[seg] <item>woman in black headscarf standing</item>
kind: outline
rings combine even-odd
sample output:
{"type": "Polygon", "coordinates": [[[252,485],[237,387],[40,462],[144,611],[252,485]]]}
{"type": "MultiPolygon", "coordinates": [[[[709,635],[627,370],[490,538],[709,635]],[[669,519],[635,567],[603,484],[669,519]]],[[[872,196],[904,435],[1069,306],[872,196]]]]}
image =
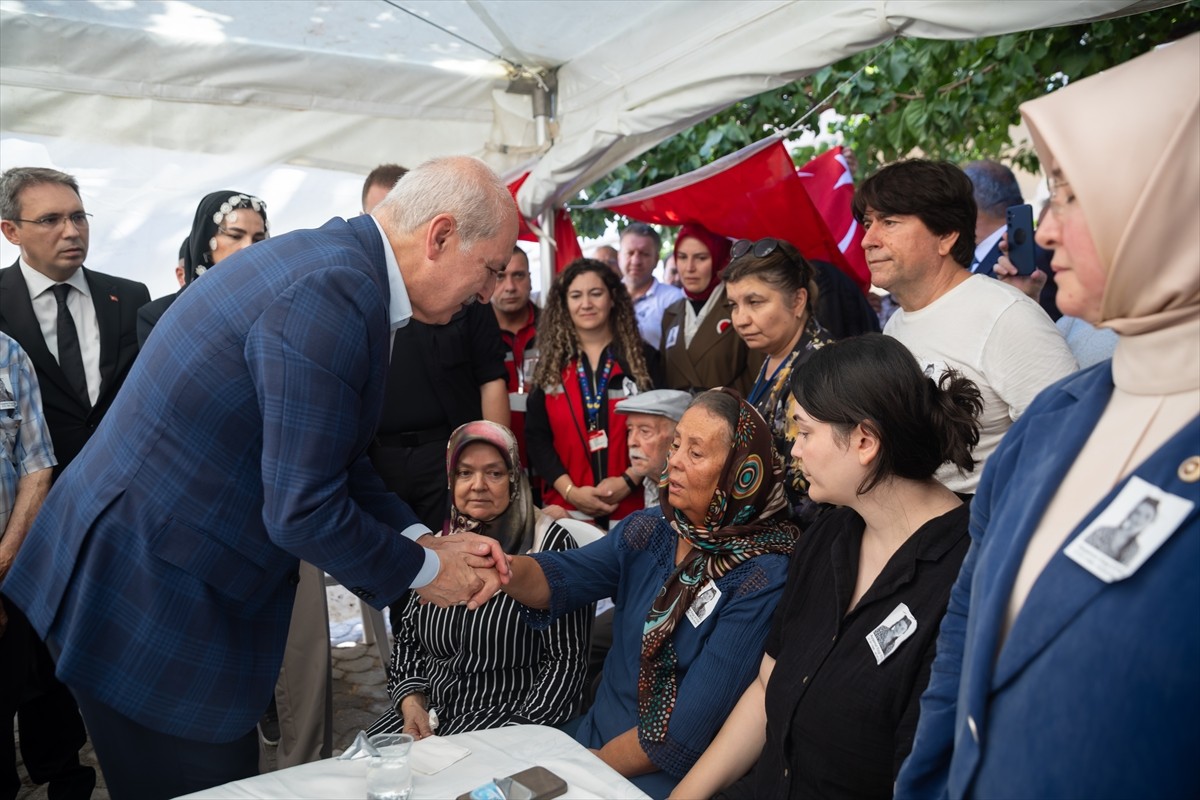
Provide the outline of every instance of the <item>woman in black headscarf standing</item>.
{"type": "Polygon", "coordinates": [[[181,253],[183,261],[183,286],[178,292],[154,300],[139,309],[137,330],[139,347],[143,347],[152,329],[176,298],[198,277],[208,269],[234,253],[268,237],[266,205],[261,199],[235,190],[220,190],[204,197],[197,208],[192,227],[181,253]]]}

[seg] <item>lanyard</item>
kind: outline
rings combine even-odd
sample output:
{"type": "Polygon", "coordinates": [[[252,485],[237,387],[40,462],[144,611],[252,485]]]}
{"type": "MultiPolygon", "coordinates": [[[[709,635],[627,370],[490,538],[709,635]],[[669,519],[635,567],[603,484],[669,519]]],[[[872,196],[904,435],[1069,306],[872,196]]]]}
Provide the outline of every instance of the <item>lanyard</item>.
{"type": "Polygon", "coordinates": [[[757,408],[760,401],[769,388],[774,385],[776,379],[780,373],[795,357],[796,351],[793,352],[783,359],[770,376],[769,380],[764,380],[766,377],[767,361],[764,361],[759,374],[749,396],[748,401],[751,405],[757,408]]]}
{"type": "Polygon", "coordinates": [[[594,393],[590,382],[585,371],[584,362],[587,356],[581,353],[577,359],[577,374],[583,399],[589,431],[597,428],[599,413],[607,393],[607,388],[613,367],[614,361],[607,347],[603,354],[602,361],[594,393]]]}

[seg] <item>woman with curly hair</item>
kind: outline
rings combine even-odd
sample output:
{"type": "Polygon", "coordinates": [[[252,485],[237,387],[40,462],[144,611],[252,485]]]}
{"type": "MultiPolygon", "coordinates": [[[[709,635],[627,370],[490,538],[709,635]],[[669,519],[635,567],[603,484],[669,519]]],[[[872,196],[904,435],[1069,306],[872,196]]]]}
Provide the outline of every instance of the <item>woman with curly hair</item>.
{"type": "Polygon", "coordinates": [[[628,474],[629,466],[625,417],[613,408],[620,399],[653,388],[652,372],[658,367],[657,353],[640,339],[632,304],[626,288],[606,264],[592,259],[577,259],[567,266],[551,286],[538,333],[541,355],[533,380],[535,386],[527,400],[526,431],[529,462],[544,481],[544,504],[558,504],[580,518],[592,518],[603,526],[642,507],[643,501],[639,478],[628,474]]]}

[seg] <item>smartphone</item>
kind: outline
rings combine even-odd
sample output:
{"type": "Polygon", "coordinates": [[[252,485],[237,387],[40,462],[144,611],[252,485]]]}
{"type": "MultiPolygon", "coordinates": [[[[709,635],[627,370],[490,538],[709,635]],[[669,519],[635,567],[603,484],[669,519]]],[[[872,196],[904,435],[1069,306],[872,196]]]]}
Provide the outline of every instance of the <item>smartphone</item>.
{"type": "Polygon", "coordinates": [[[1028,204],[1009,206],[1006,213],[1007,224],[1007,236],[1008,258],[1021,276],[1031,275],[1036,270],[1034,251],[1034,235],[1032,206],[1028,204]]]}
{"type": "Polygon", "coordinates": [[[505,798],[505,800],[550,800],[566,793],[568,786],[563,779],[543,767],[533,767],[503,778],[499,778],[472,791],[458,796],[457,800],[480,800],[496,798],[505,798]]]}

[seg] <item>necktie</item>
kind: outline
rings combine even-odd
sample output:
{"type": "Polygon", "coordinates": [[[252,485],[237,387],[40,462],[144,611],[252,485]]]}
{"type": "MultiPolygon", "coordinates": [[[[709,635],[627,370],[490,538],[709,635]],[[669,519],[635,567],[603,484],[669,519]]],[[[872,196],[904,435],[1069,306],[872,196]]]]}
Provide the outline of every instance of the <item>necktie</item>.
{"type": "Polygon", "coordinates": [[[72,387],[87,408],[91,407],[86,378],[76,326],[67,304],[67,298],[71,290],[70,285],[61,283],[54,286],[53,290],[57,303],[57,325],[58,361],[72,387]]]}

